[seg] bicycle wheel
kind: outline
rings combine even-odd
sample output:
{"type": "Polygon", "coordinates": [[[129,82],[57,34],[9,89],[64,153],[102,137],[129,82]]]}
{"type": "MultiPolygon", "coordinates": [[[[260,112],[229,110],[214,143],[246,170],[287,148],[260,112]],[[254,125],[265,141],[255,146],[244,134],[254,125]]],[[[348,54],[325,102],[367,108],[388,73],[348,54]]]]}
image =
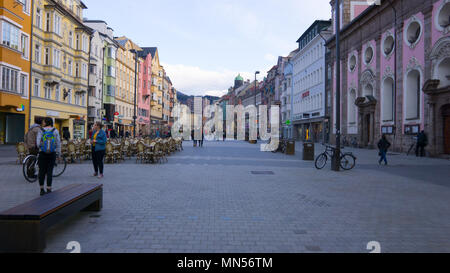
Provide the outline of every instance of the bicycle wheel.
{"type": "Polygon", "coordinates": [[[342,169],[346,170],[350,170],[354,168],[355,164],[355,157],[353,155],[347,154],[343,154],[345,155],[341,156],[340,163],[342,169]]]}
{"type": "Polygon", "coordinates": [[[23,164],[23,173],[24,177],[28,182],[33,183],[37,181],[38,179],[38,175],[39,168],[37,162],[37,157],[35,156],[30,156],[26,158],[23,164]]]}
{"type": "Polygon", "coordinates": [[[57,177],[61,176],[64,172],[66,168],[67,164],[67,162],[64,156],[61,156],[57,158],[55,164],[53,171],[53,177],[57,177]]]}
{"type": "Polygon", "coordinates": [[[315,167],[320,170],[324,168],[327,162],[327,158],[328,159],[326,154],[324,153],[322,154],[321,154],[316,158],[315,163],[315,167]]]}

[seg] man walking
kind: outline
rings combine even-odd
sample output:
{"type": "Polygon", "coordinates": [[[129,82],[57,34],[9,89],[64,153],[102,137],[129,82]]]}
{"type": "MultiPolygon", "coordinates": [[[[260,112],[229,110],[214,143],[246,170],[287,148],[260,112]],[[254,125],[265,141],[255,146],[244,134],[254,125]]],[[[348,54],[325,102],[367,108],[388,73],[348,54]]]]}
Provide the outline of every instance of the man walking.
{"type": "Polygon", "coordinates": [[[418,134],[417,138],[416,153],[416,157],[424,157],[425,155],[425,147],[427,146],[428,142],[427,136],[426,135],[424,131],[423,130],[418,134]]]}
{"type": "Polygon", "coordinates": [[[381,139],[378,143],[379,153],[380,158],[379,160],[379,164],[380,166],[383,161],[385,162],[385,165],[388,165],[387,158],[387,156],[386,158],[388,150],[392,144],[387,140],[386,135],[383,135],[381,139]]]}

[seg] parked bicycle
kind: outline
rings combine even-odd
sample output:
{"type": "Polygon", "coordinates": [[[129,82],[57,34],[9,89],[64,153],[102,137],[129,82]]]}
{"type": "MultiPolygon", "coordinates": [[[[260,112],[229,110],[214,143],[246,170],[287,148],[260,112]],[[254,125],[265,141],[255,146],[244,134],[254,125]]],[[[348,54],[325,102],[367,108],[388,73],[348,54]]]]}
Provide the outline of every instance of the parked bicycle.
{"type": "Polygon", "coordinates": [[[278,153],[276,152],[286,153],[287,143],[287,141],[283,139],[280,139],[279,142],[279,144],[277,149],[272,151],[272,153],[278,153]]]}
{"type": "Polygon", "coordinates": [[[407,156],[409,156],[412,151],[413,151],[417,144],[417,138],[418,140],[417,136],[415,136],[411,139],[413,139],[412,145],[411,143],[409,150],[408,148],[407,156]]]}
{"type": "MultiPolygon", "coordinates": [[[[324,152],[317,157],[315,161],[315,167],[320,170],[324,168],[328,160],[328,159],[332,159],[336,150],[336,148],[332,146],[323,144],[326,148],[324,152]]],[[[356,159],[358,159],[350,152],[344,153],[343,154],[341,150],[340,155],[340,165],[342,169],[346,170],[350,170],[354,168],[356,163],[356,159]]]]}
{"type": "MultiPolygon", "coordinates": [[[[39,166],[38,164],[39,156],[33,155],[29,155],[24,159],[23,164],[23,174],[25,178],[28,182],[33,183],[37,181],[38,180],[39,166]]],[[[64,172],[67,166],[67,164],[66,160],[64,156],[58,156],[56,160],[55,165],[53,171],[53,177],[57,177],[61,176],[64,172]]]]}

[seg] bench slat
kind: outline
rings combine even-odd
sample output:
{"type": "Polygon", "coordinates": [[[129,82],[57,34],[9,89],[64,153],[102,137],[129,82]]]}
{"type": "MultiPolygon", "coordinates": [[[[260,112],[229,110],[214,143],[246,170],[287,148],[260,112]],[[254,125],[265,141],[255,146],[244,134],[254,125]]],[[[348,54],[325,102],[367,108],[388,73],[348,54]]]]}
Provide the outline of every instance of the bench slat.
{"type": "Polygon", "coordinates": [[[64,188],[25,203],[0,213],[0,219],[16,219],[39,220],[61,208],[68,205],[85,196],[103,187],[103,184],[74,184],[64,188]]]}

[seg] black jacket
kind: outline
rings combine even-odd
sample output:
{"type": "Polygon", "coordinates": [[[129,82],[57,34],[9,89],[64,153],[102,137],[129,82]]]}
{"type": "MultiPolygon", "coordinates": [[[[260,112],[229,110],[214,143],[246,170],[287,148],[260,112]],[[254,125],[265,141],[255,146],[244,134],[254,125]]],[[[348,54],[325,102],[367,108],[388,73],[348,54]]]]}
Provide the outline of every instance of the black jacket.
{"type": "Polygon", "coordinates": [[[391,145],[391,143],[385,139],[382,138],[378,143],[378,147],[380,151],[382,151],[387,152],[391,145]]]}

